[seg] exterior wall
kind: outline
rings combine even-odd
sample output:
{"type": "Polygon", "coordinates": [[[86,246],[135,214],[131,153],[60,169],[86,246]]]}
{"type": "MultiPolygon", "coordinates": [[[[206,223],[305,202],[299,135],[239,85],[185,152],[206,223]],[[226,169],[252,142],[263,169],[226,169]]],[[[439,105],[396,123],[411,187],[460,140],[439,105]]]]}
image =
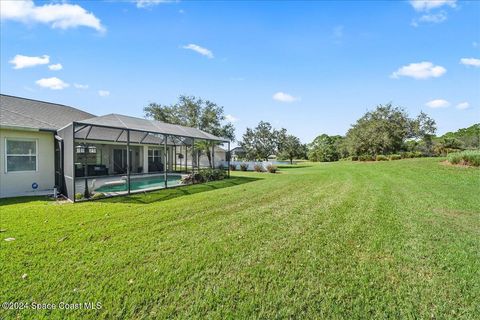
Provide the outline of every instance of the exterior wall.
{"type": "Polygon", "coordinates": [[[31,195],[37,195],[49,193],[53,190],[55,182],[54,155],[55,157],[54,142],[54,134],[51,132],[27,131],[4,129],[0,129],[0,197],[7,197],[31,195]],[[34,172],[7,172],[6,163],[6,147],[5,143],[6,138],[18,138],[35,139],[37,142],[37,170],[34,172]],[[32,183],[37,183],[39,188],[35,189],[32,188],[32,183]]]}
{"type": "MultiPolygon", "coordinates": [[[[214,159],[214,166],[217,167],[221,165],[223,165],[226,160],[226,151],[220,148],[215,148],[214,159]]],[[[199,160],[200,168],[209,167],[209,163],[208,158],[206,155],[202,155],[199,160]]]]}

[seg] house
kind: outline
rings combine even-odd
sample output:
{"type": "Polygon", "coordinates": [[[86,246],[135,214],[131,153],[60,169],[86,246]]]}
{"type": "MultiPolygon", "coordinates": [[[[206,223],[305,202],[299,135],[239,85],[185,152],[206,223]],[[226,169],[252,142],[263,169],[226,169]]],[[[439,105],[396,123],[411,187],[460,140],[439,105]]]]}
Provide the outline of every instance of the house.
{"type": "Polygon", "coordinates": [[[243,148],[241,147],[236,147],[232,149],[231,148],[230,154],[231,152],[231,160],[234,161],[239,161],[244,159],[246,154],[243,148]]]}
{"type": "Polygon", "coordinates": [[[203,167],[228,167],[227,150],[229,141],[198,129],[116,114],[97,116],[69,106],[17,97],[1,94],[0,99],[0,151],[3,156],[0,161],[0,197],[51,194],[55,188],[72,200],[89,197],[97,193],[108,195],[129,194],[133,192],[141,192],[180,185],[184,176],[203,167]]]}

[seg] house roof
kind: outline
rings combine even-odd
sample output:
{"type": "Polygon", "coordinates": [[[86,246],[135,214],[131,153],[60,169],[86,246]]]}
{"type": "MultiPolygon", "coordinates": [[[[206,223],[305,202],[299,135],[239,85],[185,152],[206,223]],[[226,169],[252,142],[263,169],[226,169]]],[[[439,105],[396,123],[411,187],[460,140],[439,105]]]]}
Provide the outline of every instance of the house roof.
{"type": "Polygon", "coordinates": [[[172,136],[212,140],[227,142],[228,140],[195,128],[171,124],[159,121],[139,118],[117,114],[110,114],[98,117],[94,115],[69,106],[59,104],[0,94],[0,126],[27,129],[56,131],[66,127],[73,122],[89,126],[98,126],[93,130],[86,128],[78,130],[76,133],[77,138],[86,137],[107,140],[126,141],[126,132],[117,129],[127,129],[132,130],[131,135],[131,140],[141,140],[145,142],[155,143],[159,143],[159,137],[150,134],[145,139],[143,133],[147,132],[155,134],[166,134],[172,136]]]}
{"type": "Polygon", "coordinates": [[[110,128],[135,130],[141,132],[146,132],[164,134],[192,138],[213,140],[225,142],[229,140],[211,134],[196,128],[181,126],[154,120],[138,118],[134,117],[117,114],[108,114],[108,115],[96,117],[75,122],[86,125],[94,125],[106,127],[105,129],[110,128]]]}
{"type": "Polygon", "coordinates": [[[73,121],[78,121],[94,117],[94,115],[69,106],[59,104],[0,94],[0,127],[11,127],[29,129],[45,130],[54,131],[67,125],[73,121]]]}

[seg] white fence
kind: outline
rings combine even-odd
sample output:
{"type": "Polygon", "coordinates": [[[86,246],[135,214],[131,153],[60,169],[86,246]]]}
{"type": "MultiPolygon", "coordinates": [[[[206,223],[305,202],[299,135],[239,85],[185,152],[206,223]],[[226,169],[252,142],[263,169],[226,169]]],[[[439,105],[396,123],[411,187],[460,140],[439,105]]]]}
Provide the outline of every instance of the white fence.
{"type": "MultiPolygon", "coordinates": [[[[240,171],[241,170],[240,166],[243,164],[247,165],[247,171],[254,171],[255,164],[256,165],[261,165],[265,171],[266,169],[268,167],[266,166],[274,164],[272,162],[262,161],[254,162],[256,161],[231,161],[230,164],[231,166],[235,166],[236,170],[240,171]]],[[[222,161],[222,164],[226,169],[228,165],[228,162],[226,162],[222,161]]]]}

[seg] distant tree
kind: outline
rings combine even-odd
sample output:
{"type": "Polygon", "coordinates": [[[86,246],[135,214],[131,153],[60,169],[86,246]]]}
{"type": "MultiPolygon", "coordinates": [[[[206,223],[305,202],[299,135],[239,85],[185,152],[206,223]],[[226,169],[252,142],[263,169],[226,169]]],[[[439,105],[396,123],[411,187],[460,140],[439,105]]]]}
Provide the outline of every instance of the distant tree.
{"type": "Polygon", "coordinates": [[[480,148],[480,122],[469,127],[460,129],[455,132],[448,132],[439,138],[456,139],[461,141],[463,147],[467,149],[476,149],[480,148]]]}
{"type": "MultiPolygon", "coordinates": [[[[228,139],[232,142],[235,138],[233,123],[227,123],[223,107],[213,102],[192,96],[180,95],[177,103],[170,105],[163,105],[155,103],[150,103],[144,110],[146,117],[168,123],[197,128],[214,135],[228,139]]],[[[213,167],[211,150],[213,146],[219,143],[204,140],[206,141],[199,141],[196,145],[197,149],[206,154],[208,158],[211,167],[213,167]]]]}
{"type": "Polygon", "coordinates": [[[433,150],[433,139],[435,136],[436,129],[436,125],[435,121],[422,111],[415,120],[411,120],[411,136],[423,141],[424,150],[420,150],[426,153],[431,154],[433,150]]]}
{"type": "Polygon", "coordinates": [[[347,133],[346,138],[346,143],[349,153],[353,155],[361,155],[366,154],[370,155],[387,154],[397,152],[403,148],[406,139],[412,137],[412,122],[405,111],[401,108],[392,106],[391,104],[377,106],[375,110],[368,112],[357,121],[347,133]]]}
{"type": "Polygon", "coordinates": [[[279,139],[279,131],[275,130],[268,122],[261,121],[254,129],[247,128],[245,133],[240,144],[245,153],[246,160],[268,160],[268,157],[277,153],[278,149],[279,139]]]}
{"type": "Polygon", "coordinates": [[[304,146],[301,142],[299,138],[293,135],[281,134],[279,141],[279,156],[283,159],[288,159],[292,165],[294,159],[299,159],[304,157],[305,151],[304,146]]]}
{"type": "Polygon", "coordinates": [[[451,152],[454,152],[459,151],[464,149],[462,141],[455,138],[444,137],[437,139],[435,142],[434,148],[434,152],[438,155],[447,155],[451,152]]]}
{"type": "Polygon", "coordinates": [[[343,143],[344,138],[338,135],[336,136],[330,136],[326,134],[322,134],[314,139],[314,140],[309,146],[308,159],[312,161],[327,162],[336,161],[343,157],[347,154],[345,149],[343,143]]]}

